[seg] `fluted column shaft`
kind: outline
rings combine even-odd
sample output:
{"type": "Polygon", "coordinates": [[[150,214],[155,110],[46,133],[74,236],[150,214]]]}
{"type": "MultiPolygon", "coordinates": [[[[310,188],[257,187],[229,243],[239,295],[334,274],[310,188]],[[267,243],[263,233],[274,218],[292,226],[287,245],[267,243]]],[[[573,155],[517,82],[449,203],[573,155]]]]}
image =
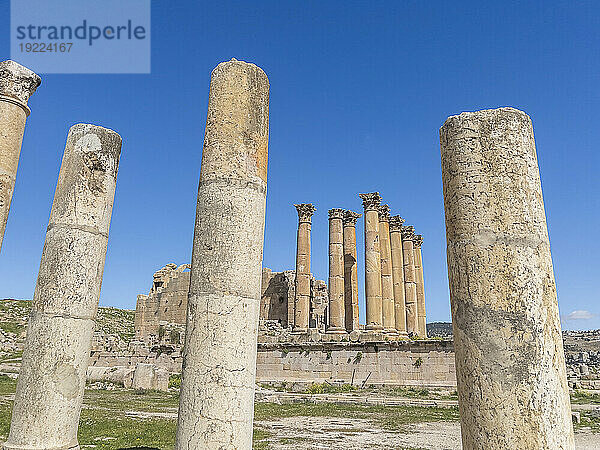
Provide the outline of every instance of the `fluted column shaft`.
{"type": "Polygon", "coordinates": [[[530,450],[575,448],[557,297],[532,122],[526,114],[513,108],[502,108],[461,114],[448,118],[440,131],[450,295],[463,449],[511,449],[530,450]]]}
{"type": "Polygon", "coordinates": [[[26,119],[30,112],[27,103],[30,97],[41,83],[41,78],[33,72],[11,60],[0,62],[0,251],[1,249],[15,184],[18,165],[26,119]]]}
{"type": "Polygon", "coordinates": [[[413,242],[415,261],[416,288],[417,298],[417,313],[418,335],[423,338],[427,338],[426,319],[425,293],[423,267],[421,247],[423,242],[423,238],[422,235],[416,235],[413,242]]]}
{"type": "Polygon", "coordinates": [[[198,195],[189,289],[182,379],[175,449],[180,450],[215,449],[250,449],[252,444],[254,391],[256,368],[257,334],[261,293],[262,261],[266,198],[269,118],[269,82],[264,72],[257,66],[242,61],[232,60],[220,64],[212,71],[198,195]]]}
{"type": "Polygon", "coordinates": [[[407,336],[406,321],[405,292],[404,277],[403,254],[401,230],[404,220],[399,216],[392,216],[389,223],[390,229],[390,242],[392,265],[392,273],[395,316],[395,328],[401,336],[407,336]]]}
{"type": "Polygon", "coordinates": [[[329,298],[329,326],[327,331],[331,333],[345,333],[345,316],[344,293],[344,260],[343,237],[343,221],[344,209],[329,209],[329,298]]]}
{"type": "Polygon", "coordinates": [[[381,272],[381,265],[379,233],[379,213],[378,211],[381,200],[379,193],[375,192],[376,193],[358,194],[363,201],[364,212],[365,258],[365,283],[366,305],[366,330],[379,331],[383,328],[381,272]]]}
{"type": "Polygon", "coordinates": [[[382,315],[384,332],[396,334],[395,321],[395,313],[393,287],[391,254],[389,224],[389,205],[381,205],[379,209],[379,226],[380,248],[381,270],[382,298],[382,315]]]}
{"type": "Polygon", "coordinates": [[[406,318],[406,324],[407,332],[418,335],[417,300],[416,275],[415,271],[414,248],[413,244],[414,230],[413,226],[403,226],[401,231],[402,235],[403,257],[405,298],[406,318]]]}
{"type": "Polygon", "coordinates": [[[344,213],[343,226],[344,269],[344,291],[345,313],[345,327],[348,332],[359,329],[359,313],[358,292],[357,269],[356,229],[356,221],[362,215],[348,210],[344,213]]]}
{"type": "Polygon", "coordinates": [[[295,204],[298,213],[299,221],[297,235],[296,270],[295,283],[294,318],[294,331],[299,332],[303,332],[309,329],[311,282],[310,278],[311,270],[311,218],[316,208],[311,204],[295,204]]]}
{"type": "Polygon", "coordinates": [[[91,348],[105,260],[121,147],[121,137],[114,131],[88,124],[77,124],[69,130],[48,226],[28,325],[26,341],[16,391],[9,437],[3,448],[9,450],[52,450],[78,448],[77,432],[91,348]]]}

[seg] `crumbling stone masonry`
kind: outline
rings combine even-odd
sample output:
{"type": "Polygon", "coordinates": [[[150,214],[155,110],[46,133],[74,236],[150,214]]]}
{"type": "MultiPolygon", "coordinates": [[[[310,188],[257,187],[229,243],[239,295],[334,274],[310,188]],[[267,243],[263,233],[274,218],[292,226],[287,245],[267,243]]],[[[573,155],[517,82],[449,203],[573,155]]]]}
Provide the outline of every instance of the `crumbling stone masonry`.
{"type": "Polygon", "coordinates": [[[414,235],[414,227],[410,226],[402,226],[401,230],[403,251],[404,276],[405,296],[406,322],[407,332],[418,335],[417,297],[416,276],[415,270],[414,247],[413,243],[414,235]]]}
{"type": "Polygon", "coordinates": [[[390,243],[391,251],[392,271],[395,317],[395,327],[400,336],[407,337],[405,298],[404,275],[403,258],[402,241],[401,232],[404,219],[397,215],[389,218],[390,243]]]}
{"type": "Polygon", "coordinates": [[[37,74],[13,61],[7,60],[0,63],[0,251],[2,246],[3,239],[14,189],[18,164],[26,120],[31,112],[27,104],[30,97],[41,83],[41,79],[37,74]]]}
{"type": "Polygon", "coordinates": [[[297,210],[299,221],[297,235],[296,267],[294,317],[294,330],[298,332],[303,332],[307,331],[309,327],[310,309],[310,290],[311,236],[311,219],[316,209],[311,203],[294,205],[297,210]]]}
{"type": "Polygon", "coordinates": [[[158,342],[164,333],[165,325],[170,324],[185,324],[185,318],[190,280],[189,264],[178,265],[171,263],[154,273],[152,286],[148,295],[139,294],[137,298],[135,321],[136,339],[144,341],[150,340],[154,343],[158,342]]]}
{"type": "Polygon", "coordinates": [[[395,326],[395,315],[391,257],[390,236],[389,227],[390,209],[388,205],[380,205],[379,210],[379,226],[380,248],[381,270],[382,302],[383,326],[383,331],[387,333],[397,334],[395,326]]]}
{"type": "Polygon", "coordinates": [[[418,335],[423,338],[427,338],[426,321],[425,294],[424,283],[424,279],[422,257],[421,247],[423,242],[423,238],[422,235],[416,235],[413,241],[415,264],[416,285],[417,301],[417,321],[418,335]]]}
{"type": "Polygon", "coordinates": [[[349,210],[344,211],[343,226],[344,269],[344,290],[345,312],[345,321],[346,331],[350,332],[354,330],[359,330],[359,306],[358,287],[357,264],[356,231],[356,221],[362,215],[349,210]]]}
{"type": "Polygon", "coordinates": [[[344,283],[344,260],[343,237],[343,225],[344,209],[331,209],[328,211],[329,217],[329,326],[326,332],[333,333],[346,333],[345,324],[344,283]]]}
{"type": "Polygon", "coordinates": [[[104,266],[122,139],[114,131],[88,124],[73,125],[69,131],[47,230],[28,328],[20,375],[18,379],[9,437],[4,449],[63,449],[78,448],[77,431],[104,266]]]}
{"type": "Polygon", "coordinates": [[[468,449],[574,449],[574,439],[554,275],[531,118],[512,107],[461,114],[448,118],[440,130],[442,171],[445,207],[449,279],[463,448],[468,449]]]}
{"type": "Polygon", "coordinates": [[[359,194],[363,202],[364,214],[365,256],[365,286],[366,308],[366,330],[381,331],[383,327],[381,272],[380,245],[379,230],[379,209],[381,197],[377,191],[373,193],[359,194]]]}
{"type": "Polygon", "coordinates": [[[175,448],[179,450],[214,449],[252,449],[253,410],[264,229],[266,200],[268,131],[269,83],[266,74],[255,65],[233,59],[219,65],[212,71],[204,146],[202,157],[192,258],[180,403],[175,448]]]}

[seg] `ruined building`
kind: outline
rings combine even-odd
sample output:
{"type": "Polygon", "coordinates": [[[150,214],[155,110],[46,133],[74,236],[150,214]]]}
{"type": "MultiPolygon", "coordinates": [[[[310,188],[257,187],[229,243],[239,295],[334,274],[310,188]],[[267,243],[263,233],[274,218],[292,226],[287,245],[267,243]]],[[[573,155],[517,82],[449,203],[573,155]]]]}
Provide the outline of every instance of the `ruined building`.
{"type": "MultiPolygon", "coordinates": [[[[177,345],[183,343],[184,328],[186,319],[187,299],[190,280],[190,264],[178,265],[171,263],[154,273],[151,291],[146,295],[138,294],[135,317],[135,331],[137,339],[152,344],[165,342],[177,345]]],[[[293,325],[295,289],[295,271],[273,272],[268,268],[262,268],[262,292],[260,308],[261,329],[266,325],[277,328],[287,328],[293,325]]],[[[327,285],[323,280],[317,280],[310,274],[310,327],[324,331],[326,326],[328,298],[327,285]]]]}

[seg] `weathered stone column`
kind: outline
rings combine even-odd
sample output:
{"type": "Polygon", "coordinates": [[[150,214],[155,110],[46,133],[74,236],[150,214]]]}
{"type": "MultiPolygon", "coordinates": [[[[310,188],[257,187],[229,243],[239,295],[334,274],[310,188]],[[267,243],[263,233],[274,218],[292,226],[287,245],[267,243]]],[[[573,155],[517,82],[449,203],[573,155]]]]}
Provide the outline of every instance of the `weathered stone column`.
{"type": "Polygon", "coordinates": [[[355,330],[359,330],[359,301],[358,292],[357,269],[356,227],[356,220],[363,215],[346,209],[344,214],[343,223],[344,272],[344,291],[345,313],[345,323],[346,331],[350,332],[355,330]]]}
{"type": "Polygon", "coordinates": [[[329,298],[329,326],[326,332],[333,333],[345,333],[345,315],[344,292],[344,260],[343,237],[343,224],[344,210],[335,208],[328,211],[329,215],[329,298]]]}
{"type": "Polygon", "coordinates": [[[391,254],[389,225],[390,209],[388,205],[380,205],[379,210],[379,226],[380,248],[381,270],[382,298],[383,331],[387,333],[397,334],[395,327],[395,313],[393,287],[391,254]]]}
{"type": "Polygon", "coordinates": [[[78,448],[77,432],[104,267],[121,146],[121,137],[114,131],[88,124],[76,124],[69,131],[47,230],[27,333],[21,368],[16,391],[9,437],[4,449],[65,449],[78,448]]]}
{"type": "Polygon", "coordinates": [[[418,335],[423,338],[427,338],[426,319],[425,296],[424,281],[421,246],[423,242],[423,238],[422,235],[415,235],[413,242],[415,266],[416,283],[417,303],[417,315],[418,335]]]}
{"type": "Polygon", "coordinates": [[[252,440],[254,391],[256,366],[257,334],[261,293],[262,258],[266,200],[269,117],[269,82],[264,72],[255,65],[233,59],[218,65],[212,72],[204,146],[202,156],[192,257],[181,390],[175,448],[179,450],[204,449],[250,449],[252,440]]]}
{"type": "Polygon", "coordinates": [[[404,270],[402,242],[401,232],[404,219],[397,215],[390,217],[389,223],[390,233],[390,240],[392,267],[392,273],[395,316],[395,328],[402,337],[407,337],[406,320],[405,293],[404,276],[404,270]]]}
{"type": "Polygon", "coordinates": [[[379,214],[378,212],[381,200],[381,195],[377,192],[358,195],[363,200],[365,233],[365,279],[366,313],[366,330],[381,331],[383,327],[381,272],[380,245],[379,234],[379,214]]]}
{"type": "Polygon", "coordinates": [[[415,271],[414,250],[413,242],[414,236],[414,227],[410,226],[402,226],[401,230],[403,251],[404,282],[405,294],[406,324],[407,332],[418,335],[417,300],[416,275],[415,271]]]}
{"type": "Polygon", "coordinates": [[[448,118],[440,131],[442,170],[445,205],[449,278],[463,449],[575,449],[558,306],[532,123],[527,114],[512,108],[463,113],[448,118]]]}
{"type": "Polygon", "coordinates": [[[0,251],[1,248],[15,184],[16,176],[26,119],[30,112],[27,103],[30,97],[41,83],[41,78],[35,73],[11,60],[0,62],[0,251]]]}
{"type": "Polygon", "coordinates": [[[294,317],[294,325],[293,330],[296,332],[305,332],[309,329],[310,309],[311,277],[311,219],[316,209],[311,203],[294,205],[297,210],[299,221],[297,235],[296,269],[295,284],[294,317]]]}

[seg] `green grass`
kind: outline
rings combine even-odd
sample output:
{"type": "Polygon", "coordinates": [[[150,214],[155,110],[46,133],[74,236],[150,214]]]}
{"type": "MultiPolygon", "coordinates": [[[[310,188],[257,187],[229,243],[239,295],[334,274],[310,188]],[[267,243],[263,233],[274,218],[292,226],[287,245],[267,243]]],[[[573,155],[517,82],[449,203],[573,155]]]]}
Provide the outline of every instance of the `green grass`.
{"type": "Polygon", "coordinates": [[[353,392],[358,390],[358,388],[349,384],[345,384],[339,385],[340,384],[318,383],[314,383],[305,390],[304,389],[304,393],[311,394],[329,394],[353,392]]]}
{"type": "Polygon", "coordinates": [[[580,390],[576,390],[571,393],[571,404],[600,404],[600,394],[592,393],[580,390]]]}
{"type": "Polygon", "coordinates": [[[16,334],[18,336],[25,328],[25,326],[15,322],[0,322],[0,328],[5,332],[16,334]]]}
{"type": "Polygon", "coordinates": [[[5,375],[0,375],[0,395],[6,395],[14,393],[16,388],[16,380],[13,379],[5,375]]]}

